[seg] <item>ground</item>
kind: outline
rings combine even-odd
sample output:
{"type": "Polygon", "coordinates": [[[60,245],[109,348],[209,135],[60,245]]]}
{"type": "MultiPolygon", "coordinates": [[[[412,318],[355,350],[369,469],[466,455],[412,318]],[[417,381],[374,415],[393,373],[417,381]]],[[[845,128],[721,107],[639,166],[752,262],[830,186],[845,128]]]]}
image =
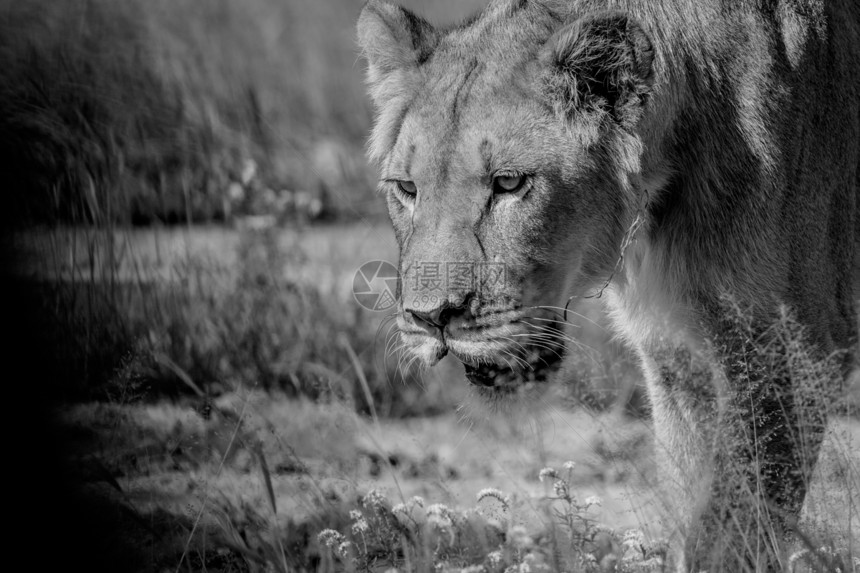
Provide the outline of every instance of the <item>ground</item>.
{"type": "MultiPolygon", "coordinates": [[[[368,490],[378,489],[394,503],[416,496],[454,508],[476,507],[476,495],[487,487],[497,488],[514,499],[508,518],[533,533],[543,530],[549,519],[541,500],[551,494],[551,483],[538,481],[542,467],[561,468],[566,461],[574,461],[573,493],[580,501],[596,494],[603,504],[589,508],[590,517],[616,530],[640,529],[653,539],[664,535],[660,502],[655,496],[652,433],[649,423],[614,411],[599,414],[555,408],[537,414],[464,420],[456,413],[426,418],[371,421],[340,405],[321,405],[255,392],[218,399],[207,421],[196,408],[165,403],[130,406],[85,403],[62,413],[63,420],[84,437],[76,450],[76,464],[92,467],[90,485],[149,520],[155,515],[177,526],[172,540],[160,539],[170,547],[142,569],[175,565],[196,524],[191,550],[205,553],[205,533],[214,549],[225,536],[240,546],[254,547],[254,540],[242,541],[242,529],[258,534],[277,523],[298,563],[321,550],[312,538],[309,543],[296,532],[315,531],[345,525],[344,516],[368,490]],[[267,494],[262,462],[269,468],[277,516],[275,520],[267,494]]],[[[819,538],[834,538],[847,545],[846,532],[860,531],[858,487],[856,462],[860,457],[860,422],[842,418],[833,423],[807,506],[806,523],[819,538]]]]}
{"type": "MultiPolygon", "coordinates": [[[[585,506],[576,511],[586,522],[618,532],[639,531],[652,542],[667,536],[671,523],[657,494],[651,423],[645,414],[630,415],[623,404],[586,406],[563,386],[548,388],[529,405],[510,412],[491,412],[473,398],[456,361],[448,357],[436,368],[410,383],[428,400],[423,410],[391,416],[393,409],[364,391],[350,362],[327,383],[351,380],[352,388],[312,398],[274,387],[263,390],[255,379],[226,381],[210,390],[167,396],[150,395],[133,386],[109,398],[62,405],[56,412],[66,439],[63,450],[74,471],[71,479],[82,485],[86,508],[110,507],[106,541],[119,539],[133,570],[281,570],[353,568],[335,560],[316,536],[329,527],[350,536],[363,496],[376,489],[395,505],[419,496],[428,504],[443,504],[455,511],[477,508],[482,515],[503,522],[503,529],[522,525],[537,545],[553,524],[554,479],[538,480],[541,469],[574,462],[569,481],[572,496],[585,506]],[[489,487],[511,497],[508,507],[485,508],[476,498],[489,487]]],[[[385,225],[355,225],[275,231],[270,247],[286,254],[281,269],[293,283],[308,285],[343,313],[367,313],[366,326],[373,330],[383,318],[356,307],[351,297],[352,274],[365,260],[395,258],[390,233],[385,225]]],[[[860,419],[845,414],[833,420],[805,511],[804,528],[812,538],[857,555],[860,526],[860,419]]],[[[156,281],[176,281],[175,260],[204,261],[231,276],[239,271],[246,234],[217,228],[136,231],[122,235],[137,255],[123,259],[117,275],[129,281],[142,269],[156,281]]],[[[46,255],[52,244],[75,244],[66,237],[32,234],[20,241],[32,264],[20,272],[57,277],[97,256],[83,252],[70,257],[65,271],[46,255]]],[[[326,330],[331,354],[344,353],[351,343],[326,330]]],[[[623,369],[627,387],[638,383],[635,370],[623,369]]],[[[388,386],[391,395],[401,395],[402,387],[388,386]]],[[[591,344],[604,344],[593,332],[591,344]]]]}

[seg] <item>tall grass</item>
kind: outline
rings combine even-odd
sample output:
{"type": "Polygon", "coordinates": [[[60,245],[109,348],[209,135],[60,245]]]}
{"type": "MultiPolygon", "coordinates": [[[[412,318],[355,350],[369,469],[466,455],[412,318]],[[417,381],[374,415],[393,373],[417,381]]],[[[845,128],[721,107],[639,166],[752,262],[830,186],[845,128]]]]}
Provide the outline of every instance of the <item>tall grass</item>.
{"type": "MultiPolygon", "coordinates": [[[[70,0],[66,2],[1,0],[0,15],[0,167],[7,175],[8,221],[61,219],[76,222],[104,219],[121,222],[209,220],[224,217],[224,198],[230,182],[239,180],[243,163],[251,158],[260,165],[263,184],[272,188],[304,189],[323,196],[335,213],[351,217],[381,212],[382,204],[372,199],[373,176],[363,159],[363,143],[369,129],[371,112],[362,81],[363,71],[354,41],[354,25],[362,3],[357,0],[310,2],[268,0],[154,1],[70,0]]],[[[429,16],[446,23],[485,3],[478,1],[432,3],[429,16]]]]}
{"type": "MultiPolygon", "coordinates": [[[[62,2],[0,0],[0,168],[6,174],[7,220],[73,221],[168,222],[220,219],[229,182],[239,180],[243,164],[250,158],[259,164],[264,185],[273,188],[303,189],[323,196],[334,213],[350,217],[382,212],[382,203],[372,200],[373,175],[363,159],[363,143],[369,130],[371,111],[362,81],[364,72],[354,40],[354,25],[363,2],[356,0],[305,2],[296,0],[198,1],[190,0],[70,0],[62,2]]],[[[406,2],[438,23],[449,23],[486,3],[482,0],[443,2],[406,2]]]]}
{"type": "MultiPolygon", "coordinates": [[[[157,235],[77,228],[64,228],[22,235],[32,258],[41,257],[42,262],[19,270],[31,287],[39,289],[40,308],[33,309],[32,319],[39,322],[40,345],[49,350],[44,361],[55,378],[64,382],[58,389],[66,398],[103,399],[125,392],[122,385],[133,384],[135,393],[153,399],[165,396],[216,396],[247,385],[325,401],[342,400],[352,405],[357,412],[368,412],[374,403],[381,416],[425,415],[456,408],[456,392],[446,396],[446,385],[427,389],[412,374],[399,371],[397,357],[387,353],[390,321],[359,306],[349,294],[355,269],[349,266],[312,270],[299,232],[286,236],[276,228],[235,232],[211,230],[206,239],[223,241],[215,257],[204,252],[161,253],[155,261],[143,254],[145,237],[154,238],[161,249],[182,245],[181,239],[160,241],[157,235]]],[[[357,252],[344,257],[360,260],[374,255],[357,252]]]]}
{"type": "MultiPolygon", "coordinates": [[[[0,2],[0,141],[3,172],[11,175],[6,195],[15,208],[9,220],[25,215],[41,220],[95,221],[101,219],[120,221],[210,219],[218,215],[229,181],[238,179],[243,160],[256,159],[269,185],[313,190],[322,182],[313,160],[319,143],[332,138],[348,153],[360,158],[369,116],[352,41],[352,25],[360,5],[354,2],[324,3],[279,2],[270,0],[192,2],[90,0],[14,2],[0,2]]],[[[353,172],[344,174],[355,194],[338,198],[358,208],[371,195],[366,172],[353,166],[353,172]]]]}

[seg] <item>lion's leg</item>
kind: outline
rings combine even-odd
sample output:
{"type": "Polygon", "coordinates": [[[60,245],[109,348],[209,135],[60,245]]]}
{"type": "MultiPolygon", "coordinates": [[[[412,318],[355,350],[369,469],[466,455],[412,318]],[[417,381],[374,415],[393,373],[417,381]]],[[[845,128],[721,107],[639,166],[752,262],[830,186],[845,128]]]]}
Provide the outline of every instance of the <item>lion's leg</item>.
{"type": "Polygon", "coordinates": [[[785,536],[792,528],[801,510],[825,429],[827,397],[832,395],[833,373],[801,350],[785,348],[778,337],[766,342],[746,329],[737,342],[729,345],[724,367],[726,383],[723,388],[714,443],[713,479],[701,511],[687,540],[687,561],[694,570],[704,569],[712,571],[777,570],[782,557],[781,550],[785,536]]]}
{"type": "Polygon", "coordinates": [[[668,527],[677,532],[673,544],[676,564],[680,570],[684,570],[684,541],[693,523],[701,499],[709,494],[711,488],[713,439],[717,408],[714,378],[710,362],[683,347],[667,345],[640,353],[645,371],[655,430],[655,447],[660,475],[659,495],[662,499],[668,527]]]}
{"type": "Polygon", "coordinates": [[[724,415],[718,435],[711,490],[687,542],[687,559],[693,567],[712,571],[773,570],[778,568],[782,543],[800,513],[823,435],[824,421],[823,417],[802,428],[797,422],[797,406],[781,387],[780,381],[767,382],[764,388],[737,392],[724,415]]]}
{"type": "Polygon", "coordinates": [[[723,355],[734,357],[721,361],[703,353],[697,354],[681,346],[667,347],[643,355],[655,427],[658,464],[663,470],[661,481],[671,521],[684,540],[676,548],[676,561],[681,570],[736,571],[777,569],[783,538],[799,515],[824,432],[827,390],[832,378],[826,368],[817,368],[808,356],[803,358],[806,370],[785,360],[785,353],[772,343],[763,353],[757,349],[739,349],[723,355]]]}

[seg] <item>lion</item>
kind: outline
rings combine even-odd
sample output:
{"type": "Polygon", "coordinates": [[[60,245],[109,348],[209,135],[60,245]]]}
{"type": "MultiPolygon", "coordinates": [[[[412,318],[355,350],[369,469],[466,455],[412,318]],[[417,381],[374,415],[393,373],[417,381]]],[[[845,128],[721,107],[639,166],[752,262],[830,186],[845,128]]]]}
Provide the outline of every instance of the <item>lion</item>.
{"type": "Polygon", "coordinates": [[[367,61],[367,79],[376,117],[368,145],[399,245],[401,281],[397,321],[402,341],[412,358],[429,368],[450,352],[465,364],[466,378],[487,397],[515,396],[518,389],[554,377],[569,342],[568,305],[579,298],[600,297],[619,337],[636,350],[646,379],[660,464],[670,496],[679,500],[677,567],[682,570],[762,570],[782,566],[784,538],[795,528],[824,431],[826,404],[853,365],[857,348],[860,221],[860,5],[854,0],[494,0],[478,15],[454,27],[440,28],[403,8],[380,0],[369,0],[358,18],[358,41],[367,61]],[[790,346],[772,325],[788,321],[802,327],[802,356],[824,373],[808,389],[793,373],[790,346]]]}

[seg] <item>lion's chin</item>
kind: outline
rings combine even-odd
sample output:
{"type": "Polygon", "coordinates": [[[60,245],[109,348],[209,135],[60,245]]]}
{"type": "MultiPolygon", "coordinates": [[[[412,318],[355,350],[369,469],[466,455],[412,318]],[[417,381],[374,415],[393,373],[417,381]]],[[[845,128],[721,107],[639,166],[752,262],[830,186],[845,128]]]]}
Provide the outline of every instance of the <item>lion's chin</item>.
{"type": "Polygon", "coordinates": [[[509,394],[524,386],[546,382],[553,373],[559,369],[564,351],[561,345],[555,350],[545,344],[528,347],[521,344],[515,349],[499,340],[469,341],[450,337],[438,338],[416,333],[402,333],[403,339],[409,347],[409,352],[423,368],[429,368],[436,365],[449,352],[464,364],[466,380],[483,394],[487,393],[496,395],[509,394]]]}
{"type": "Polygon", "coordinates": [[[521,347],[519,353],[507,352],[482,352],[478,354],[464,354],[461,349],[451,343],[452,354],[463,362],[467,381],[484,393],[488,391],[493,394],[509,394],[524,386],[546,382],[559,367],[562,360],[563,350],[553,351],[539,345],[531,348],[521,347]]]}
{"type": "Polygon", "coordinates": [[[439,338],[428,336],[422,333],[405,332],[401,331],[400,335],[403,342],[407,347],[410,355],[415,358],[421,368],[430,368],[434,366],[443,358],[448,354],[448,346],[439,338]]]}

